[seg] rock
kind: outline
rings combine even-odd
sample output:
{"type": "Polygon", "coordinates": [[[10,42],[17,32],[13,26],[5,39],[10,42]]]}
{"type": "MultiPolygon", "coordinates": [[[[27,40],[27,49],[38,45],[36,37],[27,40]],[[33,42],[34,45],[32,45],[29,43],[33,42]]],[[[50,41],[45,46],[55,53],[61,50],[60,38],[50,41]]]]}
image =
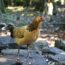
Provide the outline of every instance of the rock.
{"type": "Polygon", "coordinates": [[[63,54],[59,54],[55,55],[56,56],[50,55],[49,58],[50,60],[58,63],[63,65],[64,63],[65,65],[65,53],[61,53],[63,54]]]}
{"type": "Polygon", "coordinates": [[[63,40],[56,40],[55,43],[55,47],[57,47],[63,50],[65,50],[65,41],[63,40]]]}
{"type": "Polygon", "coordinates": [[[43,48],[42,54],[43,52],[43,54],[46,53],[54,55],[59,54],[63,52],[64,52],[64,51],[58,48],[54,47],[46,47],[48,48],[43,48]]]}

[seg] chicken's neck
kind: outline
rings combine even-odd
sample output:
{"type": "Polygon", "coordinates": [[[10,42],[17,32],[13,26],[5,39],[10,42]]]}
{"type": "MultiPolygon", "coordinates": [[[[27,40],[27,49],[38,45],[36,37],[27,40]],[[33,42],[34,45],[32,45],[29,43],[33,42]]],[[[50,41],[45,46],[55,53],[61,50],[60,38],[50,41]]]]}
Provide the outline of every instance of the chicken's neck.
{"type": "Polygon", "coordinates": [[[32,23],[28,26],[28,30],[31,31],[35,30],[39,28],[39,25],[38,24],[34,24],[32,23]]]}

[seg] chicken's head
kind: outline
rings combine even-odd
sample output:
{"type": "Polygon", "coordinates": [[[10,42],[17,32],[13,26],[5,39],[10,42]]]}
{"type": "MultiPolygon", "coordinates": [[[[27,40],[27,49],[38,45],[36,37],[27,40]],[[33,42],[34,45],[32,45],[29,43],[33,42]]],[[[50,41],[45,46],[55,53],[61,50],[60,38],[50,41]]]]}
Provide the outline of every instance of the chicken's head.
{"type": "Polygon", "coordinates": [[[39,16],[35,18],[37,19],[36,20],[41,22],[42,21],[44,20],[44,16],[39,16]]]}
{"type": "Polygon", "coordinates": [[[38,29],[40,25],[41,22],[45,19],[44,16],[37,16],[37,17],[33,19],[32,23],[28,26],[28,30],[32,31],[38,29]]]}
{"type": "Polygon", "coordinates": [[[37,26],[39,26],[40,23],[44,21],[45,17],[43,16],[37,16],[33,21],[32,23],[36,25],[37,26]]]}

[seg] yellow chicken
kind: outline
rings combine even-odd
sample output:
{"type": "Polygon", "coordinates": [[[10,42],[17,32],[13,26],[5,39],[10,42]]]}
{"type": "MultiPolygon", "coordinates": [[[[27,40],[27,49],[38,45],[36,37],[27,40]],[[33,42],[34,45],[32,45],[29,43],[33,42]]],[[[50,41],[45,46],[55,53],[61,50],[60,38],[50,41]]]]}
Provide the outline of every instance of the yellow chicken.
{"type": "MultiPolygon", "coordinates": [[[[8,25],[7,28],[11,33],[11,37],[14,37],[15,39],[16,44],[20,45],[18,46],[24,45],[28,45],[28,46],[38,38],[39,32],[39,28],[41,23],[44,19],[44,16],[36,16],[38,17],[34,18],[32,22],[28,25],[20,27],[15,27],[15,29],[12,25],[8,25]]],[[[19,50],[18,53],[19,55],[19,50]]]]}

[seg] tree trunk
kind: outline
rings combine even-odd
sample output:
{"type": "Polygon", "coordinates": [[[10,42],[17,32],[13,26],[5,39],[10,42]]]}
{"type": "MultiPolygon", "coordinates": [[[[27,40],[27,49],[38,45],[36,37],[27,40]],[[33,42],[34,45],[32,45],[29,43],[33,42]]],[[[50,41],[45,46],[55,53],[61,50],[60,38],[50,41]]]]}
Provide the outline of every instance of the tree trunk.
{"type": "Polygon", "coordinates": [[[4,7],[5,9],[4,2],[3,0],[2,0],[0,0],[0,8],[1,12],[5,12],[4,7]]]}
{"type": "Polygon", "coordinates": [[[30,0],[29,5],[30,6],[32,6],[32,0],[30,0]]]}
{"type": "Polygon", "coordinates": [[[14,3],[13,0],[11,0],[11,4],[13,7],[14,3]]]}

